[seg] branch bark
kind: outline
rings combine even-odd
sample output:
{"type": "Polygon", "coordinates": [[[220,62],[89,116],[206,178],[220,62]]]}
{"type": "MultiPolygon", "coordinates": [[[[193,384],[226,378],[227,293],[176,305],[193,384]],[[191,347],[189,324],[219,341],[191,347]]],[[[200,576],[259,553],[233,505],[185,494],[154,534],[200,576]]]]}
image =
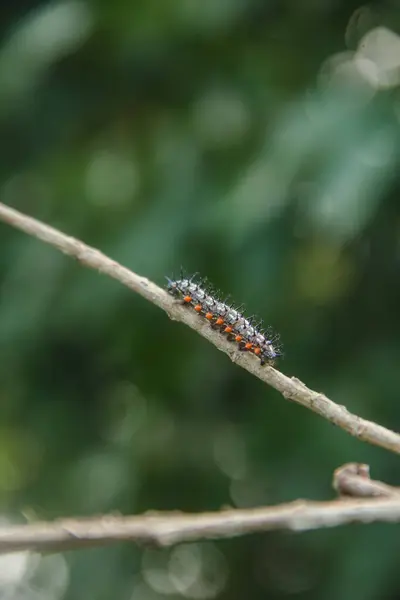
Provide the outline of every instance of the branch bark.
{"type": "Polygon", "coordinates": [[[351,413],[343,406],[335,403],[323,394],[310,389],[295,377],[290,378],[270,366],[261,367],[259,363],[252,355],[238,351],[235,346],[218,333],[210,328],[204,319],[200,319],[195,312],[184,308],[162,289],[147,279],[134,273],[90,246],[53,228],[0,203],[0,220],[54,247],[77,260],[83,265],[115,279],[165,311],[171,319],[181,321],[195,330],[231,358],[232,361],[277,390],[286,398],[311,410],[360,440],[376,445],[396,453],[400,453],[400,434],[351,413]]]}
{"type": "Polygon", "coordinates": [[[138,516],[121,516],[111,515],[85,519],[67,519],[51,522],[39,522],[31,524],[4,526],[0,527],[0,554],[26,550],[44,552],[59,551],[111,544],[124,541],[161,546],[171,546],[179,543],[200,540],[230,538],[256,532],[264,532],[274,530],[288,530],[294,532],[302,532],[327,527],[332,527],[352,523],[391,522],[400,522],[400,496],[390,498],[337,500],[327,502],[297,501],[277,506],[242,510],[237,509],[197,514],[173,513],[148,513],[138,516]]]}

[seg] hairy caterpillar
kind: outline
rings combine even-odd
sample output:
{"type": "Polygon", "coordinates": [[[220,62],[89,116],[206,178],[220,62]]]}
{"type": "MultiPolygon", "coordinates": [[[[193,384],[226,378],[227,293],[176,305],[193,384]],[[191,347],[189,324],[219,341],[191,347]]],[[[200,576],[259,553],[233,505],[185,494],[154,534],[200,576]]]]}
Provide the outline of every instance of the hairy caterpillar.
{"type": "Polygon", "coordinates": [[[278,336],[272,334],[269,329],[265,330],[261,328],[261,323],[256,321],[253,317],[246,318],[241,311],[242,307],[238,307],[221,300],[205,279],[196,280],[196,275],[185,278],[182,274],[180,279],[174,280],[167,277],[167,291],[176,298],[181,300],[184,305],[192,307],[199,315],[207,319],[212,327],[227,336],[229,340],[238,344],[240,350],[250,352],[259,358],[262,365],[267,364],[271,365],[278,357],[282,356],[278,336]]]}

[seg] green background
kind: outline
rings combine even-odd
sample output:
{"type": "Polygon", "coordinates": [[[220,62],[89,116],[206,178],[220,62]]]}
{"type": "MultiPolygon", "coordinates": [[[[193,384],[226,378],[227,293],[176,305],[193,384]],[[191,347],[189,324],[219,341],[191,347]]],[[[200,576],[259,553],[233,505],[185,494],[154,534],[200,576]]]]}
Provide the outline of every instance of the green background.
{"type": "MultiPolygon", "coordinates": [[[[10,2],[2,7],[0,59],[0,143],[1,200],[98,248],[131,269],[161,285],[183,265],[188,272],[198,271],[280,333],[286,356],[277,366],[361,416],[399,431],[400,299],[400,96],[399,57],[400,5],[397,1],[364,5],[350,1],[184,0],[10,2]],[[380,25],[392,29],[380,31],[378,45],[364,35],[380,25]],[[363,41],[367,50],[353,54],[363,41]]],[[[0,223],[0,511],[4,523],[115,511],[130,514],[152,509],[216,510],[223,506],[249,507],[307,498],[319,500],[332,498],[331,472],[346,461],[370,463],[372,476],[399,486],[398,458],[384,450],[363,444],[310,412],[288,401],[240,368],[194,332],[116,282],[88,270],[44,244],[0,223]]],[[[44,557],[21,555],[0,558],[0,587],[6,598],[162,600],[184,598],[233,600],[292,597],[330,600],[393,599],[400,596],[398,525],[351,526],[296,535],[279,532],[161,550],[124,545],[44,557]]]]}

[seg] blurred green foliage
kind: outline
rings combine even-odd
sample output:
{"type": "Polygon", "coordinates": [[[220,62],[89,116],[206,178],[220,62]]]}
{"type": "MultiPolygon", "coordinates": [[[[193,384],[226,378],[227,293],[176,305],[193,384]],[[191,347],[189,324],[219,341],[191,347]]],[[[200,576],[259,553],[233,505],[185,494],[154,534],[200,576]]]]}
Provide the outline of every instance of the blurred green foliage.
{"type": "MultiPolygon", "coordinates": [[[[400,295],[400,6],[398,0],[361,5],[353,1],[193,0],[69,0],[10,4],[3,8],[0,62],[1,200],[80,238],[158,284],[181,267],[201,273],[280,331],[286,355],[278,366],[357,413],[399,431],[400,295]]],[[[397,456],[363,444],[278,395],[232,363],[207,342],[115,282],[87,270],[43,244],[0,223],[0,491],[2,519],[10,521],[119,511],[131,514],[149,509],[214,510],[224,505],[253,506],[303,498],[330,499],[332,470],[346,461],[368,462],[375,477],[398,485],[397,456]]],[[[185,545],[164,552],[125,546],[45,557],[14,555],[0,559],[0,594],[6,598],[163,600],[180,598],[236,600],[286,597],[363,600],[398,597],[400,588],[397,527],[373,525],[295,535],[276,533],[223,542],[185,545]]]]}

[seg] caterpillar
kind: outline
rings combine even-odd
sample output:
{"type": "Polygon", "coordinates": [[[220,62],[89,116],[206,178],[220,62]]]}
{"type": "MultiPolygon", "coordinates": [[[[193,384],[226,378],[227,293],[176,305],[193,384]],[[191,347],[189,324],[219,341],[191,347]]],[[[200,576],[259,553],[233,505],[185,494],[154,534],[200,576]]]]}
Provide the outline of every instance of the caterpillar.
{"type": "Polygon", "coordinates": [[[250,352],[260,359],[261,365],[274,364],[275,360],[282,355],[278,336],[273,334],[269,329],[265,330],[261,328],[262,324],[253,317],[246,318],[241,311],[243,307],[237,307],[220,299],[206,279],[196,280],[197,273],[190,277],[184,277],[182,273],[180,279],[171,279],[167,277],[167,291],[185,305],[191,307],[201,316],[208,320],[212,328],[227,336],[228,340],[237,343],[240,350],[250,352]]]}

